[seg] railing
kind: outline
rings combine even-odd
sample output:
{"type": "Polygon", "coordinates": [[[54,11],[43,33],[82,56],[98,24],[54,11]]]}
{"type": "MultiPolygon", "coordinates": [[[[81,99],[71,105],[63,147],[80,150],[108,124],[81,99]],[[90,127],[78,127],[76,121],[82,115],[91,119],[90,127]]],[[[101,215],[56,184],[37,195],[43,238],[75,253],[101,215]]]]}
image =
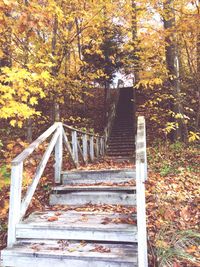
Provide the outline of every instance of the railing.
{"type": "Polygon", "coordinates": [[[137,195],[136,193],[137,199],[137,216],[138,238],[138,266],[141,267],[148,267],[147,241],[146,215],[146,211],[145,190],[145,182],[147,179],[147,165],[146,142],[146,134],[145,117],[141,116],[139,117],[138,118],[137,133],[136,142],[136,189],[137,195]]]}
{"type": "Polygon", "coordinates": [[[99,157],[104,155],[105,151],[105,140],[104,136],[97,135],[73,128],[73,127],[63,124],[63,130],[64,142],[70,155],[75,167],[78,167],[80,159],[86,164],[90,161],[92,162],[96,158],[98,159],[99,157]],[[64,129],[68,130],[67,134],[64,129]],[[72,148],[70,144],[70,142],[72,144],[72,148]]]}
{"type": "Polygon", "coordinates": [[[107,144],[108,139],[111,133],[114,121],[114,120],[116,116],[117,107],[119,98],[120,91],[121,85],[123,88],[124,84],[123,81],[119,79],[118,82],[117,86],[116,93],[115,99],[113,100],[113,104],[112,104],[109,112],[107,116],[107,124],[104,130],[105,142],[107,144]]]}
{"type": "Polygon", "coordinates": [[[105,151],[105,137],[100,136],[76,129],[70,126],[58,122],[53,125],[47,130],[19,155],[11,162],[11,179],[10,202],[8,230],[8,247],[12,247],[16,240],[16,225],[22,220],[25,215],[36,189],[42,175],[53,150],[55,149],[55,163],[54,167],[55,171],[55,183],[61,183],[61,178],[63,155],[63,146],[64,144],[76,168],[80,163],[79,157],[81,157],[83,162],[86,164],[89,160],[92,161],[100,156],[103,156],[105,151]],[[43,142],[53,134],[52,138],[37,168],[31,184],[30,184],[24,197],[22,200],[22,193],[23,171],[24,162],[39,146],[43,142]]]}

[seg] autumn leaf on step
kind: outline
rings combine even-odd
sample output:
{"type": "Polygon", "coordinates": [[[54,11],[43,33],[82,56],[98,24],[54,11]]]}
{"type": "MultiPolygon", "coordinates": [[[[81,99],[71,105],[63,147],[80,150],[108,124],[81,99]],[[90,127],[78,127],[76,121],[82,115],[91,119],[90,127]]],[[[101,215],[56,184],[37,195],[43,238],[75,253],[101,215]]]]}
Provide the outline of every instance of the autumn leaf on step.
{"type": "Polygon", "coordinates": [[[34,244],[29,247],[35,251],[39,251],[40,249],[40,244],[34,244]]]}
{"type": "Polygon", "coordinates": [[[90,250],[92,252],[94,252],[107,253],[111,252],[110,248],[107,248],[101,245],[95,245],[95,248],[90,250]]]}
{"type": "Polygon", "coordinates": [[[191,246],[188,248],[186,250],[187,253],[193,253],[197,251],[198,250],[197,246],[193,246],[195,245],[191,246]]]}
{"type": "Polygon", "coordinates": [[[78,249],[74,248],[68,248],[67,251],[70,252],[74,252],[78,249]]]}
{"type": "Polygon", "coordinates": [[[53,217],[49,217],[48,220],[49,222],[53,222],[58,220],[58,217],[56,216],[51,216],[53,217]]]}
{"type": "Polygon", "coordinates": [[[101,223],[102,224],[106,225],[107,224],[111,223],[112,221],[113,220],[107,217],[105,217],[101,223]]]}
{"type": "Polygon", "coordinates": [[[55,216],[57,217],[63,214],[60,212],[55,212],[55,216]]]}
{"type": "Polygon", "coordinates": [[[88,219],[87,215],[83,215],[85,214],[82,215],[80,220],[83,222],[87,222],[88,220],[88,219]]]}

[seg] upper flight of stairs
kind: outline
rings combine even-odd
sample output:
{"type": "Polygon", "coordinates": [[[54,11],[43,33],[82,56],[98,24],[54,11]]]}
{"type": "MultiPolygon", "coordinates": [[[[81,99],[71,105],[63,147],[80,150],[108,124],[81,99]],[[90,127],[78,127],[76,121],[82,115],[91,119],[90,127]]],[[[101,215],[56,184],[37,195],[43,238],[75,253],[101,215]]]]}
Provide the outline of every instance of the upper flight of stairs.
{"type": "Polygon", "coordinates": [[[106,152],[107,156],[114,159],[118,158],[119,159],[128,159],[133,158],[135,146],[134,148],[134,131],[133,108],[133,89],[131,88],[121,88],[120,91],[119,101],[117,106],[116,115],[108,143],[106,152]]]}
{"type": "Polygon", "coordinates": [[[53,267],[77,267],[137,267],[137,240],[136,203],[135,172],[133,169],[124,169],[122,170],[78,171],[63,172],[62,176],[62,184],[53,188],[50,198],[50,205],[44,212],[35,212],[18,224],[16,228],[16,235],[17,239],[14,247],[3,250],[1,256],[3,263],[2,267],[42,267],[50,265],[53,267]]]}

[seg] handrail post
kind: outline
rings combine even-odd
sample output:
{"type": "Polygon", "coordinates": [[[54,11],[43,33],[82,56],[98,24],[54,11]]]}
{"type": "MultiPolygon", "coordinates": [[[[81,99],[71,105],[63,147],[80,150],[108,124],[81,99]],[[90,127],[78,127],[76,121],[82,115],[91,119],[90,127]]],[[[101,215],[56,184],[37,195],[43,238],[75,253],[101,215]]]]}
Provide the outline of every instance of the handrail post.
{"type": "Polygon", "coordinates": [[[100,139],[100,155],[103,156],[104,154],[104,139],[102,136],[100,139]]]}
{"type": "Polygon", "coordinates": [[[145,189],[145,182],[147,178],[147,167],[146,144],[146,135],[145,118],[140,116],[138,119],[137,133],[136,144],[136,189],[137,195],[136,193],[137,211],[137,217],[138,239],[138,266],[141,267],[148,267],[148,263],[147,242],[146,217],[146,212],[145,189]]]}
{"type": "Polygon", "coordinates": [[[99,158],[99,151],[100,153],[99,148],[99,138],[97,136],[96,141],[96,157],[99,158]]]}
{"type": "Polygon", "coordinates": [[[16,165],[12,165],[11,174],[10,196],[10,206],[9,211],[8,230],[8,238],[7,245],[8,247],[12,247],[16,240],[16,228],[17,222],[18,224],[20,220],[21,200],[22,187],[23,171],[23,162],[20,163],[16,165]]]}
{"type": "Polygon", "coordinates": [[[62,131],[63,131],[62,127],[62,123],[58,123],[58,126],[57,131],[59,131],[59,136],[56,143],[55,148],[55,183],[61,183],[61,174],[62,168],[63,152],[63,135],[62,131]]]}
{"type": "Polygon", "coordinates": [[[90,158],[92,162],[94,159],[94,137],[92,136],[90,136],[90,158]]]}
{"type": "Polygon", "coordinates": [[[87,145],[87,134],[83,134],[82,137],[83,151],[83,155],[85,163],[87,164],[88,160],[88,156],[87,145]]]}
{"type": "Polygon", "coordinates": [[[72,146],[73,156],[76,164],[78,165],[78,160],[79,162],[78,155],[78,146],[77,137],[77,133],[76,131],[72,131],[72,146]]]}

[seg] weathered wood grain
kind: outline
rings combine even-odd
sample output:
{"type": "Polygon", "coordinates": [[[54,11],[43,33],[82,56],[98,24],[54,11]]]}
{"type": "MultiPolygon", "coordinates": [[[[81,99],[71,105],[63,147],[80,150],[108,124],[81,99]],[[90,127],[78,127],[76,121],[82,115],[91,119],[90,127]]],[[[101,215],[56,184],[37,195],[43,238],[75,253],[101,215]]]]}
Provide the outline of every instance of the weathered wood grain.
{"type": "Polygon", "coordinates": [[[82,137],[83,151],[83,155],[84,161],[87,165],[88,159],[88,138],[87,134],[83,134],[82,137]]]}
{"type": "Polygon", "coordinates": [[[94,161],[94,137],[92,136],[90,136],[90,157],[91,161],[94,161]]]}
{"type": "Polygon", "coordinates": [[[76,131],[72,131],[72,147],[73,157],[77,166],[79,165],[78,149],[77,137],[77,133],[76,131]]]}
{"type": "Polygon", "coordinates": [[[45,244],[43,240],[23,240],[16,245],[12,250],[7,249],[3,251],[2,255],[4,266],[25,267],[29,266],[38,267],[42,267],[47,266],[50,262],[52,267],[71,267],[72,265],[75,267],[91,267],[95,266],[102,267],[137,267],[137,245],[133,244],[125,245],[127,244],[89,243],[85,243],[84,246],[79,242],[68,241],[67,245],[63,245],[63,249],[59,249],[62,247],[62,241],[56,240],[46,240],[45,244]],[[94,250],[97,246],[101,246],[110,252],[102,253],[94,250]]]}
{"type": "Polygon", "coordinates": [[[104,192],[100,191],[94,192],[88,191],[90,192],[73,192],[61,194],[51,194],[50,197],[50,204],[53,205],[83,205],[89,203],[97,205],[98,204],[119,205],[134,205],[136,202],[136,198],[135,194],[131,194],[124,192],[104,192]]]}
{"type": "Polygon", "coordinates": [[[10,207],[9,211],[8,230],[8,235],[7,246],[11,248],[16,241],[16,234],[15,229],[16,231],[16,225],[20,220],[21,199],[22,189],[23,168],[23,162],[22,162],[17,165],[14,165],[11,170],[11,178],[10,197],[10,207]]]}
{"type": "Polygon", "coordinates": [[[59,135],[57,141],[55,145],[55,168],[54,166],[55,172],[55,183],[61,183],[61,173],[62,169],[63,153],[63,132],[62,134],[63,129],[62,125],[59,125],[57,129],[57,130],[59,133],[59,135]]]}

